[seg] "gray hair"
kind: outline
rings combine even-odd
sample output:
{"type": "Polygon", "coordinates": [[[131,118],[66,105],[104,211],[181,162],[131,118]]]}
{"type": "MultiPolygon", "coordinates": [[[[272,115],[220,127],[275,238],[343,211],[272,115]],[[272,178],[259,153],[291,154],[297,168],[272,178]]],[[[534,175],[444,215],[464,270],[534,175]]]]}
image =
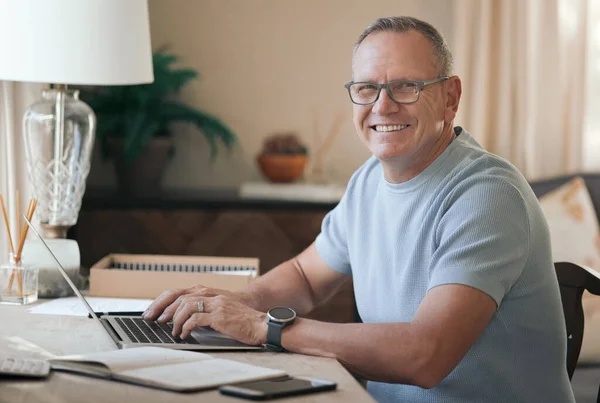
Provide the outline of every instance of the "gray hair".
{"type": "Polygon", "coordinates": [[[448,76],[452,75],[453,67],[453,58],[450,49],[441,33],[434,27],[428,23],[413,17],[404,16],[394,17],[380,18],[371,23],[362,33],[354,46],[353,55],[355,55],[360,45],[366,37],[373,33],[389,31],[393,32],[402,33],[412,30],[419,32],[429,40],[433,48],[434,64],[438,72],[438,76],[448,76]]]}

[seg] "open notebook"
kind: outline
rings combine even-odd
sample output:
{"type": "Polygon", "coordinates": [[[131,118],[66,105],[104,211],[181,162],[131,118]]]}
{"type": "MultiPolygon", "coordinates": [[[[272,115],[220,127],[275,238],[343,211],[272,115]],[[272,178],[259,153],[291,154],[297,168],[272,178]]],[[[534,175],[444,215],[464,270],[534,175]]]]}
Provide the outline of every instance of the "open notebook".
{"type": "Polygon", "coordinates": [[[175,350],[158,347],[140,347],[135,349],[126,349],[80,355],[68,355],[49,360],[53,370],[74,372],[146,386],[181,392],[187,392],[211,388],[226,384],[248,381],[276,378],[287,375],[284,371],[261,367],[232,360],[216,358],[208,354],[179,350],[175,350]]]}

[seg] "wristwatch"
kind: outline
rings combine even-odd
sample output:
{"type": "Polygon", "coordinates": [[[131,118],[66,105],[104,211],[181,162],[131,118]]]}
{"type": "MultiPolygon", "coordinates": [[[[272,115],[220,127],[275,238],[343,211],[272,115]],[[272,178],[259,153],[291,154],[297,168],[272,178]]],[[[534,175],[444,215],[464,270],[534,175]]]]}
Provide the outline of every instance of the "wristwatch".
{"type": "Polygon", "coordinates": [[[267,337],[266,348],[272,351],[279,352],[284,352],[285,350],[281,345],[281,335],[282,329],[292,324],[296,318],[296,313],[293,309],[285,307],[274,307],[267,312],[267,337]]]}

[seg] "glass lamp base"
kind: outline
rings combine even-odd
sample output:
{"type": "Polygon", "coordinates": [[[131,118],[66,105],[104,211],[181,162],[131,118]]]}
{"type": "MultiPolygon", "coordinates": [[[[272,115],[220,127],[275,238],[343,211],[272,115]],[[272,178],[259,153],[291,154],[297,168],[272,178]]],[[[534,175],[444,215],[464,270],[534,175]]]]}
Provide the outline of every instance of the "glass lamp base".
{"type": "MultiPolygon", "coordinates": [[[[85,189],[86,179],[89,172],[94,140],[95,116],[90,107],[78,98],[78,91],[63,89],[44,90],[41,100],[31,105],[26,112],[23,119],[26,158],[29,178],[31,183],[33,195],[38,202],[35,214],[40,223],[49,225],[55,228],[75,226],[85,189]]],[[[50,236],[64,236],[64,231],[53,231],[50,236]]]]}

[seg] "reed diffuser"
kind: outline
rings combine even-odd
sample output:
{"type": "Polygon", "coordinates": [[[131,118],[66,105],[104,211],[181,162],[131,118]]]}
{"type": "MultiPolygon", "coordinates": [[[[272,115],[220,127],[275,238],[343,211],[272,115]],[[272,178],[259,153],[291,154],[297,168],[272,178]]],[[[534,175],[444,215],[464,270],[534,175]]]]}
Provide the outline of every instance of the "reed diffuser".
{"type": "MultiPolygon", "coordinates": [[[[16,237],[14,239],[10,229],[7,210],[1,193],[0,196],[0,203],[7,233],[10,251],[9,262],[0,265],[0,303],[9,304],[27,304],[38,300],[38,268],[23,264],[22,253],[29,226],[24,222],[21,230],[21,224],[19,207],[19,197],[17,192],[17,213],[18,221],[16,237]]],[[[31,221],[37,204],[37,199],[31,199],[25,216],[31,221]]]]}

